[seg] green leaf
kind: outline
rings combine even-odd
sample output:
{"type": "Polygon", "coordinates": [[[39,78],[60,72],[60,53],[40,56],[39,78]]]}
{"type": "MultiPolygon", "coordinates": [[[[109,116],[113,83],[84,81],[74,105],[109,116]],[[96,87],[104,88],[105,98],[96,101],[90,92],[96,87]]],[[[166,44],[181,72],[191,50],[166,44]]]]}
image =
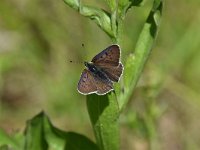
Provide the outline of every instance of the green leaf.
{"type": "Polygon", "coordinates": [[[98,145],[101,150],[119,150],[119,124],[118,120],[119,114],[118,102],[117,101],[114,93],[113,92],[106,95],[100,96],[99,96],[95,94],[89,95],[87,97],[87,104],[88,110],[90,117],[91,122],[93,126],[94,131],[97,142],[98,145]]]}
{"type": "Polygon", "coordinates": [[[46,150],[48,149],[48,145],[45,139],[43,128],[43,118],[44,114],[42,113],[41,113],[31,120],[27,122],[26,134],[25,143],[25,150],[46,150]]]}
{"type": "Polygon", "coordinates": [[[113,12],[114,12],[116,8],[117,5],[116,0],[105,0],[109,7],[112,13],[113,12]]]}
{"type": "Polygon", "coordinates": [[[64,0],[64,2],[72,8],[78,10],[80,6],[80,0],[64,0]]]}
{"type": "Polygon", "coordinates": [[[92,150],[98,150],[97,146],[94,143],[84,136],[73,132],[65,132],[58,129],[53,126],[46,115],[42,112],[29,121],[27,122],[27,126],[25,134],[26,139],[25,144],[25,150],[47,150],[51,149],[56,150],[79,150],[83,149],[92,150]]]}
{"type": "Polygon", "coordinates": [[[68,0],[64,0],[64,1],[67,5],[71,7],[77,11],[82,15],[91,19],[92,20],[94,20],[97,25],[109,36],[112,38],[115,38],[115,35],[112,30],[111,21],[111,17],[110,13],[109,13],[106,11],[102,9],[97,8],[90,6],[83,5],[77,1],[68,0]]]}
{"type": "Polygon", "coordinates": [[[120,17],[123,18],[125,17],[126,13],[130,7],[131,8],[133,6],[140,6],[144,4],[145,0],[119,0],[118,5],[118,12],[120,17]]]}
{"type": "Polygon", "coordinates": [[[119,104],[120,110],[121,112],[128,102],[129,99],[134,89],[141,74],[148,57],[152,49],[158,30],[159,25],[160,23],[162,10],[163,4],[162,0],[155,0],[152,8],[147,19],[141,32],[135,48],[134,54],[132,54],[128,57],[125,65],[124,76],[125,88],[125,92],[123,95],[121,94],[119,102],[119,104]]]}
{"type": "Polygon", "coordinates": [[[24,142],[22,141],[24,140],[20,138],[16,139],[16,136],[11,136],[7,135],[0,127],[0,149],[4,149],[2,148],[6,147],[16,150],[21,149],[21,147],[20,143],[24,142]]]}

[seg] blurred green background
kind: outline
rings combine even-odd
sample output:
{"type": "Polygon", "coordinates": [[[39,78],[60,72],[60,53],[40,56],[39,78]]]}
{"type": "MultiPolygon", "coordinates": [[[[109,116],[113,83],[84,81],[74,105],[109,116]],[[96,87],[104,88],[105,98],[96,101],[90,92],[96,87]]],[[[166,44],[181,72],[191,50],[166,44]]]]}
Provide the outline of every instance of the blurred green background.
{"type": "MultiPolygon", "coordinates": [[[[79,94],[76,89],[77,83],[84,66],[83,64],[68,62],[71,60],[77,62],[86,61],[90,61],[93,56],[112,43],[105,33],[90,20],[80,15],[72,9],[67,6],[62,0],[58,1],[50,0],[37,0],[33,1],[23,0],[0,0],[0,128],[2,128],[9,134],[16,132],[23,132],[27,121],[42,110],[46,112],[55,126],[64,130],[77,132],[94,139],[90,122],[86,109],[85,96],[79,94]]],[[[145,128],[147,128],[149,113],[153,118],[153,125],[155,136],[151,139],[151,143],[155,143],[161,150],[196,150],[200,148],[200,121],[199,117],[200,111],[200,30],[200,12],[199,8],[200,4],[199,0],[193,0],[189,1],[185,0],[180,1],[166,0],[163,12],[161,27],[155,44],[133,96],[129,106],[122,115],[120,119],[121,123],[121,144],[122,149],[130,150],[134,149],[141,150],[149,149],[149,140],[145,128]]],[[[148,0],[143,7],[134,7],[128,11],[124,24],[124,30],[122,48],[122,62],[124,62],[130,51],[134,49],[138,37],[153,2],[148,0]]],[[[109,10],[104,1],[92,1],[87,0],[82,2],[109,10]]]]}

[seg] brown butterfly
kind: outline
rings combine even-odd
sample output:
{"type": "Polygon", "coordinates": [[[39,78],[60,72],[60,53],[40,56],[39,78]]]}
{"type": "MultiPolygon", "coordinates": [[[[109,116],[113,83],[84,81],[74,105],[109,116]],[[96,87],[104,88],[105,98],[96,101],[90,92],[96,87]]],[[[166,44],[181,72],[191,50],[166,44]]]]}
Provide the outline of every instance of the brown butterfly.
{"type": "Polygon", "coordinates": [[[84,62],[86,69],[83,70],[81,77],[78,84],[78,88],[77,88],[80,93],[86,95],[90,94],[95,93],[99,95],[103,95],[113,90],[113,82],[117,82],[119,81],[123,71],[123,66],[121,62],[120,61],[120,49],[119,45],[111,45],[101,52],[94,57],[91,62],[84,62]]]}

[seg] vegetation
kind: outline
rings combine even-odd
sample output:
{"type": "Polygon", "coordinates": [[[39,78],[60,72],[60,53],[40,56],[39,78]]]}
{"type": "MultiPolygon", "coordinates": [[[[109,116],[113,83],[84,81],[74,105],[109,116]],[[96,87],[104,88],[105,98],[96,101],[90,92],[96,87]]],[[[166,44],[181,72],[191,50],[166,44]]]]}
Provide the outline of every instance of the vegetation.
{"type": "Polygon", "coordinates": [[[199,20],[198,1],[194,0],[189,2],[185,0],[180,3],[168,0],[164,6],[162,0],[145,1],[141,0],[128,0],[82,1],[76,0],[52,1],[14,1],[10,2],[3,0],[0,3],[0,26],[0,145],[0,149],[14,149],[41,150],[50,149],[57,150],[68,149],[72,150],[83,149],[89,150],[150,149],[154,150],[161,149],[176,149],[195,150],[200,148],[199,140],[200,136],[198,129],[200,122],[197,118],[200,110],[199,94],[200,72],[199,67],[200,61],[198,53],[199,41],[199,20]],[[70,63],[70,60],[80,61],[85,60],[90,61],[93,56],[112,43],[118,43],[122,50],[122,61],[125,67],[121,84],[115,84],[115,91],[104,96],[98,96],[94,94],[86,96],[80,95],[75,89],[84,65],[70,63]],[[161,17],[162,22],[160,27],[161,17]]]}

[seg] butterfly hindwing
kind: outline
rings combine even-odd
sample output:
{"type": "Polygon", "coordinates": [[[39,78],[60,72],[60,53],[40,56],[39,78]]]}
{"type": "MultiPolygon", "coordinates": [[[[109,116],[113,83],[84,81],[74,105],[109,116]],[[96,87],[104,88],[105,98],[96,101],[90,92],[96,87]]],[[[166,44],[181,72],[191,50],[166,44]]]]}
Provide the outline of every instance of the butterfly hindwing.
{"type": "Polygon", "coordinates": [[[101,67],[103,72],[106,74],[109,79],[115,82],[118,82],[120,78],[120,76],[121,76],[123,71],[123,67],[122,63],[118,63],[120,64],[117,66],[109,67],[109,68],[105,66],[103,66],[101,67]]]}
{"type": "Polygon", "coordinates": [[[95,65],[100,67],[103,66],[118,66],[120,57],[120,49],[118,45],[112,45],[108,47],[104,50],[95,56],[92,60],[92,61],[95,65]]]}
{"type": "Polygon", "coordinates": [[[97,91],[97,87],[96,87],[94,78],[91,72],[86,69],[84,69],[81,75],[81,77],[78,84],[78,91],[82,94],[86,94],[84,95],[94,93],[97,91]]]}
{"type": "Polygon", "coordinates": [[[86,69],[84,69],[82,73],[81,77],[78,84],[78,90],[80,93],[85,95],[95,93],[99,95],[103,95],[112,90],[113,90],[113,83],[108,79],[104,80],[100,78],[86,69]]]}
{"type": "Polygon", "coordinates": [[[99,76],[94,76],[96,87],[97,85],[97,92],[95,92],[99,95],[103,95],[113,90],[113,85],[112,81],[111,81],[108,79],[104,80],[98,77],[99,76]]]}

